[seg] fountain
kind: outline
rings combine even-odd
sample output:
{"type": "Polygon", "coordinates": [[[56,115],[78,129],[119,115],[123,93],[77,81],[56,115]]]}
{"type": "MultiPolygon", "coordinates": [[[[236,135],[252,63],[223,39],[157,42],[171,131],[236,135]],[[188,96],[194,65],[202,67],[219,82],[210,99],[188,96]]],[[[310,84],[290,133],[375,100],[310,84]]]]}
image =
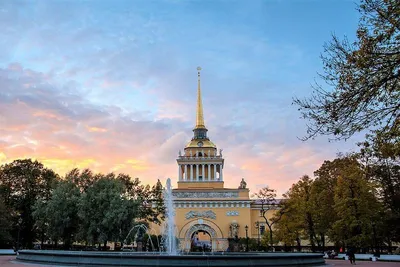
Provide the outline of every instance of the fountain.
{"type": "Polygon", "coordinates": [[[165,236],[165,243],[166,251],[168,255],[177,255],[176,241],[175,228],[175,213],[173,203],[173,199],[171,183],[171,179],[169,178],[168,178],[166,183],[166,187],[164,193],[164,198],[166,209],[166,216],[167,216],[165,236]]]}
{"type": "MultiPolygon", "coordinates": [[[[160,266],[167,267],[186,266],[219,267],[223,266],[238,267],[236,266],[245,267],[251,266],[255,267],[276,266],[320,266],[325,265],[323,254],[315,253],[231,253],[228,252],[196,253],[179,254],[176,246],[175,215],[171,182],[169,177],[166,182],[166,187],[164,191],[164,198],[166,209],[166,219],[164,230],[164,245],[167,252],[114,252],[70,251],[20,250],[16,261],[33,263],[57,265],[82,266],[101,266],[142,267],[156,267],[160,266]]],[[[135,225],[130,231],[125,239],[125,243],[132,231],[136,229],[142,229],[149,234],[149,229],[144,225],[135,225]]]]}
{"type": "MultiPolygon", "coordinates": [[[[131,234],[132,231],[136,229],[138,229],[139,232],[141,229],[145,231],[144,232],[148,234],[148,241],[150,241],[150,245],[151,245],[153,252],[155,249],[153,242],[151,238],[151,232],[149,228],[147,228],[147,226],[143,224],[139,224],[132,227],[130,231],[128,233],[125,239],[122,247],[127,244],[128,239],[131,234]]],[[[160,243],[159,242],[158,237],[156,234],[158,245],[158,247],[160,247],[160,243]]],[[[138,231],[136,234],[137,237],[138,233],[138,231]]],[[[153,228],[152,230],[154,231],[153,228]]],[[[133,247],[132,248],[133,250],[133,247]]]]}

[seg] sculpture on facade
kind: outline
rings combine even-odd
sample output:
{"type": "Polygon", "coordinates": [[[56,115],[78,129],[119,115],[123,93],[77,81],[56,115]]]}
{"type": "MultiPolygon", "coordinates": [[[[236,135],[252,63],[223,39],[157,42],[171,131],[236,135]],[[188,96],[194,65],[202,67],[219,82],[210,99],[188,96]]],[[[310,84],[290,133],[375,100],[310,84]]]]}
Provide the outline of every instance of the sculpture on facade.
{"type": "Polygon", "coordinates": [[[247,184],[244,179],[243,177],[238,188],[239,189],[245,189],[247,185],[247,184]]]}
{"type": "Polygon", "coordinates": [[[181,156],[181,150],[179,150],[179,156],[181,156]]]}
{"type": "Polygon", "coordinates": [[[222,158],[222,153],[223,149],[218,150],[220,151],[220,155],[222,158]]]}
{"type": "Polygon", "coordinates": [[[189,211],[185,216],[186,219],[197,218],[201,218],[201,217],[205,218],[216,219],[216,215],[213,211],[209,210],[207,211],[202,212],[196,211],[189,211]]]}
{"type": "Polygon", "coordinates": [[[239,224],[234,220],[230,225],[230,236],[233,238],[238,237],[239,224]]]}

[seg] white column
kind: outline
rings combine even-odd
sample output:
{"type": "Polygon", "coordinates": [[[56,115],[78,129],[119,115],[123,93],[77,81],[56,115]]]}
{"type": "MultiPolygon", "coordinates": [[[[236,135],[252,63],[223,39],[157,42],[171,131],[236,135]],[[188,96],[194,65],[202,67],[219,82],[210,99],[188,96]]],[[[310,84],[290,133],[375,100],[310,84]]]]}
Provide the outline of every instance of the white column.
{"type": "Polygon", "coordinates": [[[185,166],[184,169],[184,180],[188,180],[187,169],[187,164],[183,165],[185,166]]]}
{"type": "Polygon", "coordinates": [[[178,164],[179,179],[180,182],[182,179],[182,166],[178,164]]]}
{"type": "Polygon", "coordinates": [[[190,178],[191,181],[193,181],[193,164],[191,164],[190,178]]]}
{"type": "Polygon", "coordinates": [[[211,164],[207,164],[208,168],[208,179],[210,182],[211,178],[211,164]]]}
{"type": "Polygon", "coordinates": [[[214,164],[213,163],[214,167],[214,180],[218,180],[215,178],[217,178],[216,175],[217,171],[216,173],[216,166],[218,165],[214,164]]]}
{"type": "Polygon", "coordinates": [[[202,178],[204,182],[205,180],[205,164],[202,164],[202,178]]]}
{"type": "Polygon", "coordinates": [[[196,179],[194,180],[198,181],[199,171],[199,164],[196,164],[196,179]]]}
{"type": "Polygon", "coordinates": [[[224,165],[220,164],[220,180],[223,181],[223,166],[224,165]]]}

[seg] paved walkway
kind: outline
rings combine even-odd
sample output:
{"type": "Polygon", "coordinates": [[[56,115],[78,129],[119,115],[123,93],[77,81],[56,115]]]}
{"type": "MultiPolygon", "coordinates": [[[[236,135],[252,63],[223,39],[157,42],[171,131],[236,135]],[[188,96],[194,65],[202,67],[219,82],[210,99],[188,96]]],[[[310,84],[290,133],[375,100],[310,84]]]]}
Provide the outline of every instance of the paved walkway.
{"type": "MultiPolygon", "coordinates": [[[[382,262],[362,261],[357,261],[356,259],[356,266],[361,266],[376,267],[374,266],[381,267],[400,267],[400,262],[382,262]]],[[[327,265],[332,266],[353,266],[355,265],[351,265],[349,260],[325,260],[327,265]]]]}
{"type": "MultiPolygon", "coordinates": [[[[15,262],[15,256],[0,256],[0,267],[16,267],[43,266],[48,267],[54,265],[41,265],[15,262]]],[[[364,261],[360,261],[356,263],[358,266],[379,267],[400,267],[400,262],[378,262],[364,261]]],[[[339,260],[326,260],[327,265],[330,266],[352,266],[349,261],[339,260]]]]}

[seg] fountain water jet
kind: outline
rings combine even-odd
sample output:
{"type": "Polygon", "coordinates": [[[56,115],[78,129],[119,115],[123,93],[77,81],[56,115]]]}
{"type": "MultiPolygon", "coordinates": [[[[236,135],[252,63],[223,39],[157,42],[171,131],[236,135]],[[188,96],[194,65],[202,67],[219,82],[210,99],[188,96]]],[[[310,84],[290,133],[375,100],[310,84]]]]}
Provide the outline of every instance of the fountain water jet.
{"type": "Polygon", "coordinates": [[[176,255],[178,254],[176,246],[175,227],[175,212],[173,204],[173,198],[172,191],[171,180],[172,179],[168,178],[166,183],[166,187],[164,191],[164,199],[166,210],[166,214],[167,218],[165,230],[165,245],[167,254],[172,255],[176,255]]]}

